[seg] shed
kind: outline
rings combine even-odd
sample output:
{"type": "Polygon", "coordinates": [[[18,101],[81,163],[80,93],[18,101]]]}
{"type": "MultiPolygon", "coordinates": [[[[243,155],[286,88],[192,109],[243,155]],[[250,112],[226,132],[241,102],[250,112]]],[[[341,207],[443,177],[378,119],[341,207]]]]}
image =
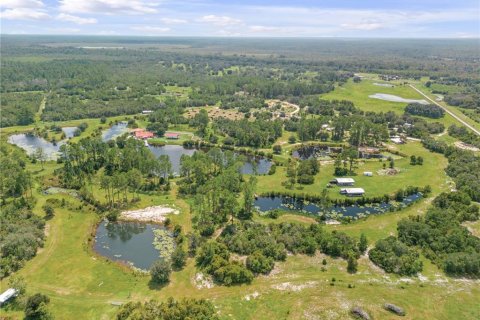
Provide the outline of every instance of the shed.
{"type": "Polygon", "coordinates": [[[373,176],[373,172],[371,172],[367,171],[362,174],[365,176],[372,177],[373,176]]]}
{"type": "Polygon", "coordinates": [[[343,194],[350,197],[361,196],[362,196],[366,193],[365,192],[363,188],[345,188],[340,190],[340,194],[343,194]]]}
{"type": "Polygon", "coordinates": [[[351,178],[335,178],[332,182],[340,186],[353,186],[355,182],[355,180],[351,178]]]}
{"type": "Polygon", "coordinates": [[[17,295],[17,290],[13,288],[10,288],[8,289],[0,295],[0,305],[2,305],[9,300],[17,295]]]}

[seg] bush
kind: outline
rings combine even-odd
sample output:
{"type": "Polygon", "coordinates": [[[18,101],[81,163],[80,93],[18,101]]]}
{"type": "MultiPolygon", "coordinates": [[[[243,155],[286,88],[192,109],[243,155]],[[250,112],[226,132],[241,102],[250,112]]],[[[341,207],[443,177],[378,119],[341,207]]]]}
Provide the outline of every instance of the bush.
{"type": "Polygon", "coordinates": [[[50,301],[49,297],[45,295],[40,293],[36,293],[28,298],[26,303],[25,310],[25,319],[30,320],[42,320],[53,319],[47,308],[47,306],[50,301]]]}
{"type": "Polygon", "coordinates": [[[274,265],[274,260],[270,257],[266,257],[259,251],[255,251],[252,255],[248,256],[248,257],[246,261],[246,267],[251,271],[258,274],[267,274],[273,269],[274,265]]]}
{"type": "Polygon", "coordinates": [[[185,266],[187,257],[187,255],[186,253],[181,246],[177,246],[177,247],[172,254],[171,258],[172,264],[173,267],[177,269],[181,269],[185,266]]]}
{"type": "Polygon", "coordinates": [[[236,262],[232,262],[225,265],[214,271],[213,275],[215,280],[221,283],[226,285],[230,285],[246,283],[250,283],[253,279],[253,273],[245,268],[246,267],[236,262]]]}
{"type": "Polygon", "coordinates": [[[282,150],[282,147],[279,145],[274,145],[273,148],[273,153],[276,154],[281,154],[282,150]]]}
{"type": "Polygon", "coordinates": [[[45,213],[45,218],[49,219],[53,217],[54,215],[54,209],[51,205],[47,204],[45,204],[42,208],[45,213]]]}
{"type": "Polygon", "coordinates": [[[152,282],[160,284],[163,284],[169,282],[169,278],[171,273],[171,263],[164,259],[163,259],[156,261],[152,266],[150,270],[151,278],[152,282]]]}

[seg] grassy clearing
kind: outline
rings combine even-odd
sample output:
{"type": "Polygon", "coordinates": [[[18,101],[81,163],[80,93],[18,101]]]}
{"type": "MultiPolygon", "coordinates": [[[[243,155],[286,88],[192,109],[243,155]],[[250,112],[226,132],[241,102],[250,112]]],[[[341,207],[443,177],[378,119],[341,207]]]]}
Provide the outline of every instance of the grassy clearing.
{"type": "Polygon", "coordinates": [[[222,109],[218,107],[214,106],[205,106],[207,107],[193,108],[187,108],[184,116],[189,119],[193,118],[197,114],[202,110],[206,110],[210,119],[222,118],[226,118],[232,120],[240,120],[244,118],[244,114],[235,109],[222,109]]]}
{"type": "MultiPolygon", "coordinates": [[[[351,79],[344,86],[337,86],[333,92],[322,95],[322,99],[335,100],[347,100],[351,101],[360,109],[365,111],[382,112],[392,111],[398,114],[403,114],[407,103],[392,102],[371,98],[368,96],[377,93],[381,93],[395,95],[407,99],[414,99],[421,100],[425,98],[416,92],[407,85],[400,81],[387,82],[395,87],[384,87],[373,84],[376,83],[388,83],[381,80],[376,76],[370,75],[365,75],[367,78],[358,83],[354,83],[351,79]]],[[[441,122],[447,127],[457,122],[454,118],[447,114],[442,119],[432,119],[425,117],[419,117],[428,122],[441,122]]],[[[434,95],[432,99],[436,98],[434,95]]]]}
{"type": "MultiPolygon", "coordinates": [[[[396,191],[401,188],[409,185],[422,187],[428,184],[431,185],[435,193],[448,189],[447,178],[443,170],[448,161],[442,156],[438,154],[434,154],[423,148],[419,142],[409,142],[395,147],[400,151],[410,155],[422,156],[424,160],[423,166],[410,166],[410,158],[403,158],[395,161],[395,167],[401,169],[400,173],[394,176],[381,176],[377,174],[377,170],[383,169],[383,163],[376,160],[371,160],[358,164],[357,175],[353,177],[356,181],[355,186],[364,188],[368,197],[394,193],[396,191]],[[375,175],[371,177],[363,176],[363,171],[372,171],[375,175]]],[[[298,194],[304,194],[319,195],[329,181],[334,178],[333,174],[334,168],[332,163],[321,166],[320,173],[316,175],[314,184],[310,185],[302,185],[303,189],[298,189],[290,190],[282,186],[282,182],[287,180],[286,175],[286,167],[277,167],[277,172],[273,175],[258,176],[257,193],[262,193],[270,191],[285,192],[294,192],[298,194]]],[[[327,189],[330,197],[335,198],[344,198],[338,193],[340,189],[336,187],[327,189]]]]}

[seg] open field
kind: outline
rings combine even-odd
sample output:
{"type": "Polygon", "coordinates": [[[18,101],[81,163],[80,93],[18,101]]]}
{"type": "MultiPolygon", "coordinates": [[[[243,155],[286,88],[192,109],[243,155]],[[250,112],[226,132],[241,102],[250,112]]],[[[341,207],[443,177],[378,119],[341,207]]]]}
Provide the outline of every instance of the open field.
{"type": "MultiPolygon", "coordinates": [[[[395,146],[398,150],[406,154],[420,156],[424,157],[424,162],[423,166],[411,166],[409,158],[403,158],[395,161],[395,167],[400,169],[400,173],[393,176],[381,176],[377,174],[377,171],[383,168],[383,163],[377,160],[369,160],[359,164],[356,171],[357,175],[352,177],[356,180],[355,186],[364,188],[368,197],[379,196],[386,194],[391,194],[402,188],[409,186],[415,186],[422,187],[426,185],[431,185],[435,192],[444,191],[449,189],[446,181],[448,179],[443,170],[448,161],[441,155],[431,153],[422,147],[419,142],[408,142],[407,144],[395,146]],[[373,177],[362,176],[364,171],[370,171],[374,173],[373,177]]],[[[277,167],[277,172],[273,175],[258,176],[258,181],[257,192],[262,193],[270,191],[285,192],[293,192],[300,195],[304,194],[319,195],[326,186],[328,182],[334,178],[333,173],[334,170],[333,163],[321,165],[320,173],[316,175],[314,184],[310,185],[302,185],[303,189],[298,189],[290,190],[280,184],[287,180],[286,173],[286,167],[277,167]]],[[[339,188],[335,187],[327,189],[330,197],[335,198],[343,198],[344,196],[339,194],[339,188]]]]}
{"type": "Polygon", "coordinates": [[[232,120],[240,120],[244,118],[244,114],[239,112],[235,109],[222,109],[218,107],[210,106],[206,107],[189,108],[187,109],[185,115],[186,118],[190,119],[192,118],[203,109],[206,110],[210,119],[222,118],[226,118],[232,120]]]}

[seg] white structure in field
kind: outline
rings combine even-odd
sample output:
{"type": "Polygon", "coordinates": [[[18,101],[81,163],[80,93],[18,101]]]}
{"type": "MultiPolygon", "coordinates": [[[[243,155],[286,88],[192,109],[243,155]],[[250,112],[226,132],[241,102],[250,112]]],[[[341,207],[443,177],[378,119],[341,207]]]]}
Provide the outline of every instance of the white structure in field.
{"type": "Polygon", "coordinates": [[[363,196],[365,192],[363,188],[346,188],[340,190],[340,193],[343,194],[347,196],[353,197],[358,196],[363,196]]]}
{"type": "Polygon", "coordinates": [[[336,178],[333,180],[337,185],[342,186],[353,186],[355,182],[355,180],[351,178],[336,178]]]}
{"type": "Polygon", "coordinates": [[[17,295],[17,290],[13,288],[10,288],[8,289],[0,295],[0,306],[7,302],[9,300],[17,295]]]}
{"type": "Polygon", "coordinates": [[[363,175],[368,177],[372,177],[373,176],[373,172],[372,172],[366,171],[368,172],[364,172],[363,175]]]}

